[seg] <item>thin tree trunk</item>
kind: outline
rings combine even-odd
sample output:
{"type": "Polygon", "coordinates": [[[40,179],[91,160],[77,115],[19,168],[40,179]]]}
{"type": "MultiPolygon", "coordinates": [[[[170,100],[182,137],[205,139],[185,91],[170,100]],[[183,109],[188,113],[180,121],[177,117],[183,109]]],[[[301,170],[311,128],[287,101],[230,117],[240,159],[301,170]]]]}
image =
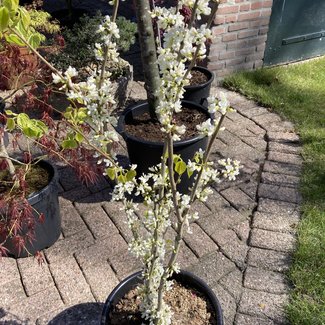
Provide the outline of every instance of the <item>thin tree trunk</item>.
{"type": "Polygon", "coordinates": [[[147,97],[149,105],[151,118],[156,118],[155,109],[158,104],[158,99],[157,92],[159,85],[159,70],[157,60],[156,50],[156,46],[153,28],[152,23],[152,19],[150,15],[150,5],[149,0],[135,0],[136,13],[137,19],[142,62],[144,74],[145,84],[145,88],[147,92],[147,97]]]}

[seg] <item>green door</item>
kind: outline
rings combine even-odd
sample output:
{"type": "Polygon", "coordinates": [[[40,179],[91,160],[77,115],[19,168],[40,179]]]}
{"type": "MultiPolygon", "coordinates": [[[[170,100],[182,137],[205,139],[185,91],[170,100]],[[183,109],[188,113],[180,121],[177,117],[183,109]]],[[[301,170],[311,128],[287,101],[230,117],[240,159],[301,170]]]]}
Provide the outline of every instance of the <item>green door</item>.
{"type": "Polygon", "coordinates": [[[264,58],[264,65],[272,65],[305,59],[325,54],[325,0],[273,0],[273,4],[271,17],[264,58]]]}

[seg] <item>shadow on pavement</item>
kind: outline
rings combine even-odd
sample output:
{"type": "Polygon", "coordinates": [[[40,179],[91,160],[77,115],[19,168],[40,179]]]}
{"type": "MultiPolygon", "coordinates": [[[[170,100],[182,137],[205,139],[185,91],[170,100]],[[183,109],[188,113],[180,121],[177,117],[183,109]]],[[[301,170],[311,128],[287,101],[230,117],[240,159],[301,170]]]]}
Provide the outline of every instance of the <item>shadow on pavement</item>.
{"type": "Polygon", "coordinates": [[[68,308],[57,315],[51,320],[49,320],[48,325],[67,325],[65,324],[74,325],[80,324],[84,325],[86,324],[89,325],[96,325],[100,324],[100,320],[101,314],[103,307],[103,303],[82,303],[68,308]]]}

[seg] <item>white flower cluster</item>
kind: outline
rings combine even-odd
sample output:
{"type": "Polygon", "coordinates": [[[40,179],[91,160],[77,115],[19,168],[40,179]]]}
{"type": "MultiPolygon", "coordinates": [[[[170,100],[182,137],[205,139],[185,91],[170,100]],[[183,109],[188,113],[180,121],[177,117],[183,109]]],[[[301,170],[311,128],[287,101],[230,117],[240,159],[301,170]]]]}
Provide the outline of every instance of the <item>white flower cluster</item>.
{"type": "Polygon", "coordinates": [[[219,164],[225,168],[221,170],[221,172],[223,176],[231,181],[236,180],[236,176],[239,175],[239,171],[242,166],[241,166],[239,161],[235,160],[231,160],[230,158],[227,159],[223,159],[218,161],[219,164]]]}
{"type": "MultiPolygon", "coordinates": [[[[189,79],[191,75],[187,72],[186,63],[191,61],[196,53],[198,58],[201,59],[205,57],[206,53],[206,42],[211,36],[211,31],[204,24],[197,28],[193,27],[189,28],[186,24],[182,15],[174,9],[169,9],[156,7],[151,16],[157,18],[159,27],[163,30],[163,44],[158,44],[158,62],[161,75],[159,91],[158,96],[160,100],[156,112],[164,132],[172,134],[174,142],[180,140],[180,136],[185,132],[185,126],[176,126],[173,122],[173,114],[180,112],[182,107],[181,102],[184,92],[184,87],[189,84],[189,79]]],[[[208,14],[210,9],[207,1],[199,1],[198,6],[197,15],[203,14],[208,14]]],[[[187,4],[189,6],[193,6],[195,2],[187,4]]]]}
{"type": "MultiPolygon", "coordinates": [[[[197,19],[201,19],[201,15],[208,15],[211,13],[211,9],[209,6],[209,1],[203,0],[198,0],[197,3],[197,19]]],[[[179,4],[182,5],[189,7],[192,10],[196,1],[197,0],[183,0],[179,1],[179,4]]]]}
{"type": "Polygon", "coordinates": [[[102,44],[96,43],[95,46],[95,53],[97,60],[101,61],[104,57],[105,49],[107,52],[107,60],[114,62],[118,61],[119,54],[117,51],[117,46],[115,42],[116,39],[120,38],[119,31],[116,23],[111,21],[109,16],[105,16],[105,19],[102,24],[98,27],[97,33],[101,34],[101,38],[102,44]]]}
{"type": "MultiPolygon", "coordinates": [[[[68,98],[75,108],[81,105],[87,109],[87,117],[83,120],[90,126],[91,132],[91,136],[89,136],[90,143],[99,148],[106,149],[108,145],[119,140],[117,134],[113,128],[108,129],[107,126],[116,124],[116,118],[110,115],[116,104],[112,90],[112,82],[110,81],[111,73],[105,69],[97,68],[90,69],[88,79],[82,82],[74,83],[72,78],[77,77],[78,74],[75,68],[69,67],[61,76],[52,72],[53,82],[57,84],[61,82],[62,86],[60,89],[65,89],[68,98]]],[[[103,61],[103,54],[107,55],[107,60],[116,61],[118,57],[118,54],[114,40],[119,37],[119,32],[116,24],[110,21],[110,17],[106,16],[102,24],[99,26],[98,31],[101,35],[102,44],[96,44],[95,52],[96,56],[99,61],[103,61]]],[[[115,155],[111,148],[112,157],[115,155]]]]}

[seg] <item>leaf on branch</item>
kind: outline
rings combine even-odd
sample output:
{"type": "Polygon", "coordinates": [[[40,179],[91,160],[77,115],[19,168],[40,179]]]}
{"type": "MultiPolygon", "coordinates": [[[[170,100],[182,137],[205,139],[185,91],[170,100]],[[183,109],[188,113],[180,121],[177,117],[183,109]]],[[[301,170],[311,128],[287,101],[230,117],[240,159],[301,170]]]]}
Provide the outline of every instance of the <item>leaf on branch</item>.
{"type": "Polygon", "coordinates": [[[107,168],[106,171],[107,176],[112,180],[114,180],[116,176],[115,169],[116,168],[111,167],[109,168],[107,168]]]}
{"type": "Polygon", "coordinates": [[[180,160],[175,164],[175,172],[179,174],[180,175],[181,175],[186,171],[187,167],[186,163],[184,161],[180,160]]]}
{"type": "Polygon", "coordinates": [[[8,26],[9,24],[9,12],[8,8],[4,7],[3,7],[1,8],[0,9],[0,31],[4,31],[8,26]]]}

